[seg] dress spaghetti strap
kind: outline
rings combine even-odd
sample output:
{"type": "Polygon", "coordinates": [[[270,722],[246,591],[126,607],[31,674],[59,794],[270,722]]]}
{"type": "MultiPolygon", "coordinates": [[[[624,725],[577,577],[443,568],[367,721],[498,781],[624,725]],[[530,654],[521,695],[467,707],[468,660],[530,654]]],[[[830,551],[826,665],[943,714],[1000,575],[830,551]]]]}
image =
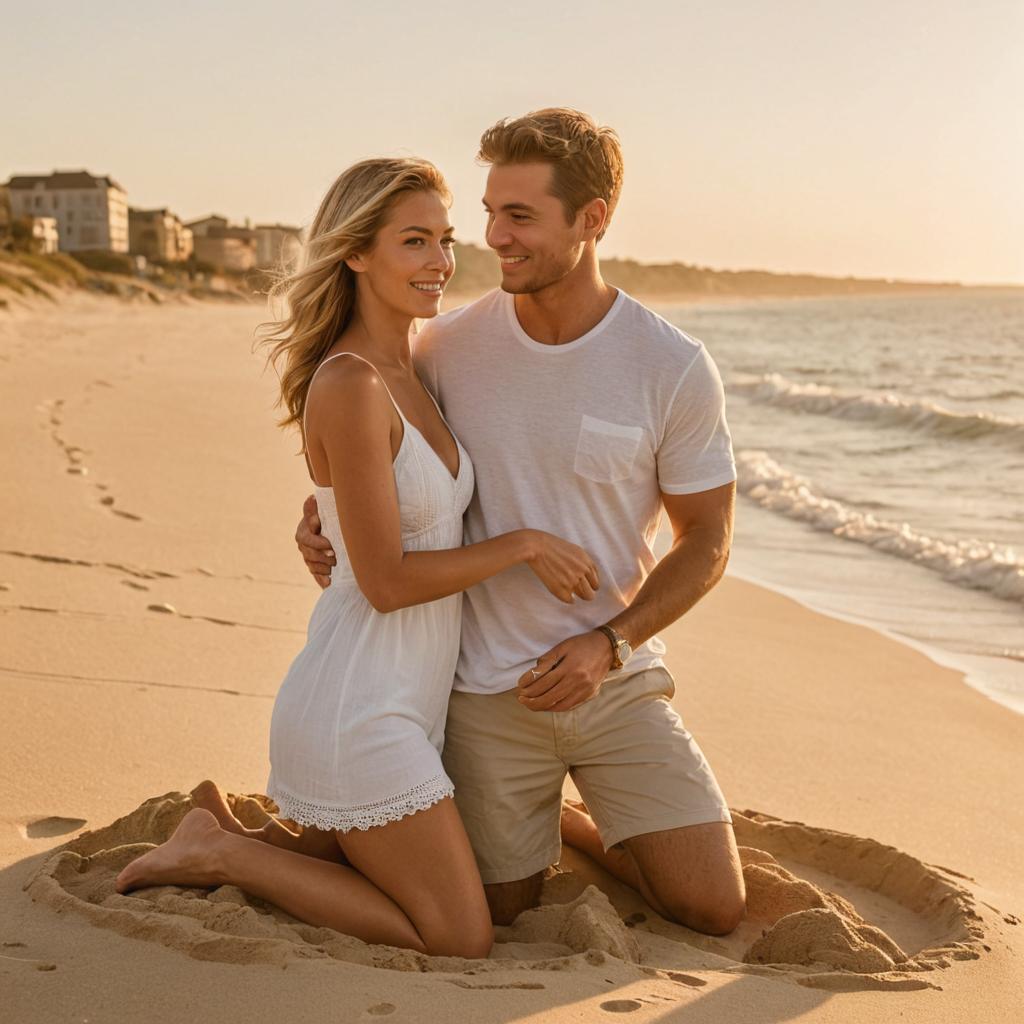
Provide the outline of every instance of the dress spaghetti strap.
{"type": "Polygon", "coordinates": [[[306,413],[308,406],[308,391],[316,377],[326,363],[343,356],[351,356],[360,360],[370,367],[378,377],[395,409],[402,421],[404,430],[409,423],[406,419],[379,370],[368,360],[354,352],[343,351],[328,357],[320,362],[310,379],[307,389],[307,400],[303,407],[302,426],[303,448],[308,472],[311,480],[315,487],[324,487],[317,483],[309,460],[306,442],[306,413]]]}

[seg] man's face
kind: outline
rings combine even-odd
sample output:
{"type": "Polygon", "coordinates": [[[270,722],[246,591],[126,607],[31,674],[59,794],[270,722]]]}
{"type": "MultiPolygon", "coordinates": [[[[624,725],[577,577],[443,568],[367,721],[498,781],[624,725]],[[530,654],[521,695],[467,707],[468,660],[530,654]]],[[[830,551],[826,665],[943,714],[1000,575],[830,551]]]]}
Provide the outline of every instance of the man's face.
{"type": "Polygon", "coordinates": [[[499,256],[502,272],[502,290],[514,294],[533,293],[561,280],[575,268],[583,252],[582,217],[578,216],[572,224],[567,223],[563,202],[551,194],[553,168],[548,162],[491,166],[483,200],[487,216],[486,242],[499,256]]]}

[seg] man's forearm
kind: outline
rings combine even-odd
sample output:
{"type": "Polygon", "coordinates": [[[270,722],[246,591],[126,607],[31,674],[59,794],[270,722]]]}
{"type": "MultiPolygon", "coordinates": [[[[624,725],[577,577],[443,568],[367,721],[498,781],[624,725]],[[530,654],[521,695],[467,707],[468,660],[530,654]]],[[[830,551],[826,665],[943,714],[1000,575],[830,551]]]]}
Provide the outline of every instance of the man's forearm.
{"type": "Polygon", "coordinates": [[[650,638],[676,621],[716,585],[724,573],[728,560],[731,542],[731,529],[698,527],[676,538],[669,552],[658,562],[629,606],[609,622],[635,649],[650,638]]]}

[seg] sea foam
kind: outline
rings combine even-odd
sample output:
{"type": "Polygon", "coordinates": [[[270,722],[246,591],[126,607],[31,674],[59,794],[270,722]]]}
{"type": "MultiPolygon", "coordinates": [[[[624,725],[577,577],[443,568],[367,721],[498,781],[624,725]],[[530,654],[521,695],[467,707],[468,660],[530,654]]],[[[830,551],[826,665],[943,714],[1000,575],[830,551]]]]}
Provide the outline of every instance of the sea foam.
{"type": "Polygon", "coordinates": [[[966,588],[986,591],[1002,599],[1024,603],[1024,567],[1011,548],[976,539],[957,539],[920,533],[907,523],[887,520],[822,494],[810,480],[789,471],[762,450],[745,450],[737,454],[738,491],[765,509],[805,523],[841,538],[867,545],[876,550],[923,566],[941,575],[946,581],[966,588]]]}

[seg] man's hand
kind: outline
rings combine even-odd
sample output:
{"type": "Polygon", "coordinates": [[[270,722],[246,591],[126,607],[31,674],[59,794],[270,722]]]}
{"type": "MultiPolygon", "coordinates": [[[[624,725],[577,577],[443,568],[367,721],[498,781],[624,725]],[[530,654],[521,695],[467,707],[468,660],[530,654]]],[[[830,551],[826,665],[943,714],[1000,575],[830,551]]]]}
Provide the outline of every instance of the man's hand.
{"type": "Polygon", "coordinates": [[[296,530],[295,539],[300,552],[309,570],[322,589],[329,586],[331,572],[336,560],[330,541],[321,535],[321,525],[318,513],[315,496],[311,495],[305,500],[303,507],[303,517],[296,530]]]}
{"type": "Polygon", "coordinates": [[[537,660],[536,669],[526,672],[518,681],[518,701],[532,711],[569,711],[596,695],[613,662],[610,642],[605,635],[595,630],[572,637],[548,651],[537,660]]]}

